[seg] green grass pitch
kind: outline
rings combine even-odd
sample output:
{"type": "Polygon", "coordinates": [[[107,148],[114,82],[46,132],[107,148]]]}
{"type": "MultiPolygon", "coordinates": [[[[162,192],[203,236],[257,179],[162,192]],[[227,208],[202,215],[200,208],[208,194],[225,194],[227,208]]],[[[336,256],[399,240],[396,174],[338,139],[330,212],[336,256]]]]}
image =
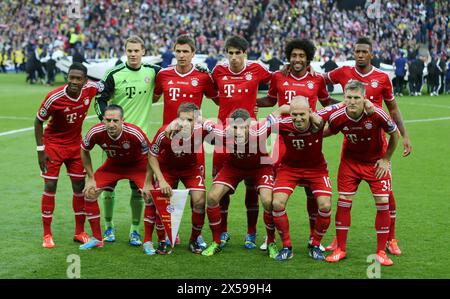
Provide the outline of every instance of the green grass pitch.
{"type": "MultiPolygon", "coordinates": [[[[221,254],[209,258],[192,254],[187,249],[187,242],[190,232],[190,210],[188,204],[180,229],[181,245],[175,247],[174,252],[168,256],[145,256],[140,248],[130,247],[127,242],[130,222],[129,190],[127,181],[118,184],[114,219],[117,229],[117,241],[113,244],[107,244],[101,249],[81,252],[73,241],[74,220],[71,201],[72,194],[68,177],[61,171],[56,198],[56,207],[52,226],[56,248],[49,250],[42,248],[42,230],[40,206],[43,181],[39,175],[33,130],[29,129],[8,134],[4,133],[32,127],[36,111],[44,97],[53,87],[26,84],[24,75],[0,74],[1,101],[0,124],[1,167],[0,182],[1,197],[0,204],[0,278],[65,278],[68,265],[67,257],[72,254],[80,255],[81,262],[81,278],[327,278],[367,278],[367,256],[374,253],[376,244],[374,221],[376,211],[373,200],[365,183],[361,184],[352,209],[352,226],[349,233],[348,258],[338,264],[318,263],[308,257],[306,247],[309,230],[304,192],[299,187],[291,198],[287,207],[295,256],[292,260],[282,263],[271,260],[262,251],[243,249],[243,241],[246,231],[246,217],[244,203],[244,188],[240,186],[231,201],[229,219],[230,244],[221,254]]],[[[401,144],[393,157],[393,186],[397,201],[397,237],[403,253],[402,257],[393,257],[394,266],[381,269],[381,278],[450,278],[449,243],[450,183],[448,177],[450,173],[450,96],[428,97],[405,97],[397,99],[413,144],[413,151],[410,157],[401,158],[401,144]]],[[[324,152],[327,159],[334,190],[336,192],[336,176],[339,160],[342,137],[338,135],[324,140],[324,152]]],[[[153,128],[156,133],[162,114],[162,105],[156,105],[152,112],[153,128]]],[[[337,196],[334,192],[332,222],[323,243],[328,244],[334,235],[334,217],[337,196]]],[[[217,116],[217,106],[206,100],[203,107],[204,115],[212,117],[217,116]]],[[[261,243],[265,233],[260,209],[257,243],[261,243]]],[[[212,155],[207,155],[207,188],[211,186],[211,165],[212,155]]],[[[96,117],[85,120],[83,133],[97,121],[96,117]]],[[[203,234],[208,242],[212,239],[206,219],[203,234]]],[[[98,149],[93,154],[95,168],[99,166],[101,155],[98,149]]],[[[259,116],[266,116],[270,109],[260,109],[259,116]]],[[[58,77],[58,84],[62,84],[62,78],[58,77]]],[[[85,229],[90,233],[88,223],[85,229]]]]}

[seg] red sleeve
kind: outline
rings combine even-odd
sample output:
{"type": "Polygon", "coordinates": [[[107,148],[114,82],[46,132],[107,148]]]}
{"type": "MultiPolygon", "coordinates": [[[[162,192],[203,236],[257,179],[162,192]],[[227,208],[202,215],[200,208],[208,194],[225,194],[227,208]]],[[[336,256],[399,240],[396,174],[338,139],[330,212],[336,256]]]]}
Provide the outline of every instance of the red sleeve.
{"type": "Polygon", "coordinates": [[[164,131],[166,127],[166,126],[160,128],[154,137],[151,143],[150,152],[150,154],[156,157],[158,157],[165,138],[164,131]]]}
{"type": "Polygon", "coordinates": [[[204,93],[206,97],[211,98],[217,98],[218,96],[218,92],[216,88],[215,87],[214,82],[211,75],[210,76],[209,74],[205,76],[205,89],[204,93]]]}
{"type": "Polygon", "coordinates": [[[53,95],[48,93],[44,101],[42,102],[40,107],[36,115],[37,118],[43,122],[48,120],[52,114],[54,110],[53,108],[52,101],[49,101],[49,98],[53,95]]]}
{"type": "Polygon", "coordinates": [[[332,134],[337,134],[340,130],[339,124],[337,118],[331,118],[328,120],[329,126],[329,130],[330,130],[332,134]]]}
{"type": "Polygon", "coordinates": [[[386,80],[386,84],[385,82],[384,87],[382,95],[385,102],[389,102],[394,100],[395,99],[393,91],[393,87],[392,82],[389,77],[390,76],[386,75],[387,79],[386,80]]]}
{"type": "Polygon", "coordinates": [[[343,67],[339,67],[327,73],[328,78],[331,82],[331,83],[335,84],[339,84],[340,83],[340,79],[343,75],[344,74],[344,70],[343,67]]]}
{"type": "Polygon", "coordinates": [[[390,134],[394,133],[397,129],[397,125],[396,124],[384,110],[380,109],[377,108],[375,113],[378,117],[380,124],[382,128],[386,133],[390,134]]]}
{"type": "Polygon", "coordinates": [[[333,113],[338,110],[342,108],[342,107],[337,104],[333,104],[335,105],[330,105],[321,109],[316,112],[324,121],[328,121],[328,120],[333,113]]]}
{"type": "Polygon", "coordinates": [[[158,72],[158,74],[156,76],[155,82],[154,95],[157,96],[161,96],[163,94],[162,79],[162,72],[158,72]]]}
{"type": "Polygon", "coordinates": [[[266,67],[259,63],[260,68],[259,73],[260,82],[267,83],[265,84],[270,84],[271,78],[272,78],[272,74],[266,67]]]}
{"type": "Polygon", "coordinates": [[[81,144],[81,148],[86,151],[88,151],[92,150],[95,145],[96,143],[97,145],[97,139],[98,133],[95,133],[96,130],[99,126],[96,125],[90,129],[83,140],[81,144]]]}
{"type": "Polygon", "coordinates": [[[272,76],[272,81],[271,79],[270,86],[268,92],[268,96],[273,98],[277,98],[278,97],[277,82],[277,75],[274,73],[272,76]]]}

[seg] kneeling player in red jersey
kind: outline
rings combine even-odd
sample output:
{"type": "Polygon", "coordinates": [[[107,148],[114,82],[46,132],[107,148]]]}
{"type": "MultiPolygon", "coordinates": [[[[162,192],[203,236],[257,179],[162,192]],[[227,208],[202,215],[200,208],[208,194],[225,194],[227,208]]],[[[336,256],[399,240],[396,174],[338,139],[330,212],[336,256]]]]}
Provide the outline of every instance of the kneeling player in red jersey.
{"type": "MultiPolygon", "coordinates": [[[[270,133],[270,120],[265,121],[256,125],[250,125],[251,117],[249,112],[243,109],[237,109],[229,116],[229,124],[225,130],[220,129],[217,125],[213,130],[216,140],[223,140],[225,151],[225,161],[223,166],[214,178],[213,185],[207,196],[207,212],[209,223],[213,236],[213,241],[209,247],[201,253],[202,255],[211,256],[221,251],[221,234],[222,230],[221,221],[221,213],[219,204],[222,197],[229,193],[234,193],[238,185],[241,181],[256,186],[260,198],[264,208],[264,221],[268,238],[268,253],[270,257],[274,258],[278,251],[276,247],[275,238],[275,230],[272,215],[272,207],[273,169],[269,155],[265,146],[267,137],[270,133]]],[[[281,116],[281,107],[276,113],[281,116]]]]}
{"type": "Polygon", "coordinates": [[[389,198],[391,186],[390,161],[398,143],[400,136],[395,122],[380,108],[376,108],[374,114],[370,116],[366,115],[363,110],[365,93],[365,88],[362,82],[353,80],[346,84],[344,96],[348,106],[333,113],[329,119],[329,133],[336,134],[341,131],[345,136],[338,174],[338,187],[339,197],[335,221],[336,225],[337,247],[326,260],[330,262],[337,262],[346,257],[346,246],[347,236],[351,221],[350,212],[353,198],[361,181],[365,180],[370,186],[377,210],[375,225],[377,236],[377,246],[376,257],[381,265],[389,266],[393,264],[392,260],[386,255],[385,249],[390,227],[389,198]],[[385,141],[384,132],[390,135],[387,147],[383,145],[385,141]]]}
{"type": "MultiPolygon", "coordinates": [[[[197,241],[198,237],[201,233],[204,223],[205,205],[205,194],[204,175],[205,171],[203,153],[203,140],[207,134],[199,120],[200,109],[195,103],[185,102],[178,107],[178,117],[171,124],[162,126],[155,135],[150,148],[151,157],[150,162],[156,173],[161,172],[165,182],[171,187],[175,189],[180,180],[190,192],[192,213],[192,229],[189,244],[189,249],[194,253],[198,254],[202,252],[204,248],[197,241]],[[181,128],[180,132],[176,134],[174,138],[170,139],[170,130],[172,125],[177,125],[181,128]]],[[[145,237],[144,242],[151,242],[151,236],[153,228],[152,221],[155,207],[147,204],[145,212],[145,237]]],[[[163,227],[157,223],[157,230],[159,242],[157,253],[162,254],[168,253],[163,227]]],[[[156,222],[160,219],[156,218],[156,222]]]]}
{"type": "Polygon", "coordinates": [[[106,107],[104,115],[103,122],[92,127],[88,132],[81,145],[81,157],[88,177],[84,191],[86,199],[85,204],[86,215],[92,228],[93,237],[86,243],[79,247],[83,250],[98,247],[102,247],[103,243],[100,224],[100,212],[97,199],[103,190],[113,191],[118,181],[122,179],[126,179],[135,183],[143,194],[144,192],[148,196],[148,189],[152,189],[151,179],[153,175],[148,159],[149,145],[150,143],[147,137],[140,128],[132,124],[124,122],[123,113],[123,109],[118,105],[113,104],[106,107]],[[89,151],[93,148],[97,144],[107,153],[107,159],[99,169],[94,173],[89,151]]]}

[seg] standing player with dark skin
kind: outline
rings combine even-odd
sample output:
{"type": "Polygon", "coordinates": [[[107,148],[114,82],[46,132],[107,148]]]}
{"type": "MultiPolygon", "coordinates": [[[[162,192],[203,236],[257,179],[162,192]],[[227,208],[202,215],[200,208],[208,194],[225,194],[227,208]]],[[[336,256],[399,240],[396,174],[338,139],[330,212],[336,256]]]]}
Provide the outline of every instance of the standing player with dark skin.
{"type": "Polygon", "coordinates": [[[87,81],[87,68],[79,63],[75,63],[70,66],[68,73],[68,83],[50,92],[41,105],[34,123],[38,157],[38,161],[42,176],[45,180],[44,191],[42,197],[42,218],[44,229],[43,248],[53,248],[55,245],[52,237],[51,226],[55,204],[55,196],[60,168],[64,162],[66,166],[68,175],[71,179],[73,194],[73,207],[75,214],[75,232],[74,241],[86,243],[90,237],[84,232],[85,214],[85,207],[83,191],[85,174],[80,155],[80,146],[82,125],[92,100],[98,91],[102,91],[102,85],[87,81]],[[46,120],[48,124],[44,132],[43,125],[46,120]]]}
{"type": "MultiPolygon", "coordinates": [[[[247,110],[250,114],[252,118],[256,118],[255,112],[258,87],[259,83],[269,83],[271,79],[271,72],[259,63],[255,62],[246,61],[247,51],[249,44],[244,38],[235,35],[228,38],[225,43],[225,48],[228,60],[228,63],[218,63],[212,72],[212,76],[215,86],[219,93],[219,112],[218,119],[222,125],[227,125],[227,119],[234,110],[241,108],[247,110]]],[[[246,189],[245,202],[247,210],[247,233],[244,244],[245,248],[250,249],[256,248],[256,227],[259,209],[258,202],[258,194],[255,186],[246,183],[246,189]]],[[[222,227],[221,242],[221,247],[224,247],[230,238],[228,233],[227,222],[228,208],[230,199],[229,195],[224,195],[221,200],[222,227]]],[[[216,146],[213,161],[213,177],[215,177],[223,165],[226,156],[216,146]]]]}
{"type": "MultiPolygon", "coordinates": [[[[310,74],[310,64],[314,57],[316,49],[312,41],[305,39],[293,39],[286,44],[285,51],[286,58],[289,60],[290,66],[289,70],[277,71],[273,73],[270,87],[267,96],[257,100],[258,107],[271,107],[278,103],[280,107],[285,104],[290,104],[291,100],[296,96],[303,96],[307,98],[309,102],[309,106],[313,112],[316,111],[317,101],[319,101],[323,107],[340,102],[330,97],[327,90],[325,81],[321,76],[317,76],[310,74]]],[[[307,210],[309,215],[310,231],[310,240],[307,247],[311,246],[312,239],[316,220],[318,212],[318,208],[316,199],[309,188],[305,187],[307,210]]],[[[282,138],[278,138],[273,150],[274,164],[275,172],[278,168],[286,150],[282,138]]],[[[266,246],[263,244],[260,248],[264,250],[266,246]]]]}
{"type": "MultiPolygon", "coordinates": [[[[378,107],[382,108],[382,103],[384,102],[392,119],[397,125],[403,140],[403,157],[408,156],[412,150],[412,146],[398,106],[394,98],[392,83],[389,78],[388,74],[372,66],[370,62],[373,56],[372,51],[372,43],[368,38],[362,37],[357,40],[354,49],[354,54],[356,63],[355,67],[343,66],[323,75],[328,82],[335,84],[340,84],[344,90],[346,85],[351,80],[357,80],[365,84],[366,92],[366,98],[378,107]]],[[[392,189],[389,193],[389,206],[391,221],[390,231],[386,247],[389,253],[399,256],[401,252],[395,237],[396,211],[396,204],[392,189]]],[[[335,239],[326,249],[329,251],[335,250],[337,244],[335,239]]],[[[387,144],[385,139],[384,145],[386,148],[387,144]]]]}

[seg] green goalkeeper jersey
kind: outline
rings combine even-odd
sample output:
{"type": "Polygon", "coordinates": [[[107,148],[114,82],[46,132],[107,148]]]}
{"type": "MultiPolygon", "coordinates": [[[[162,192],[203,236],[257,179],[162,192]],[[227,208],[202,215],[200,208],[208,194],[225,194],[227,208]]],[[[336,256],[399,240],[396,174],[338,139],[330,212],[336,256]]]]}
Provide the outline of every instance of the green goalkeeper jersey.
{"type": "Polygon", "coordinates": [[[104,90],[96,97],[96,112],[101,120],[105,109],[108,104],[116,104],[121,106],[124,110],[124,116],[127,122],[133,123],[138,126],[150,137],[150,115],[156,75],[161,68],[159,66],[147,64],[142,64],[139,69],[132,69],[126,63],[122,63],[107,72],[103,80],[104,86],[104,90]]]}

